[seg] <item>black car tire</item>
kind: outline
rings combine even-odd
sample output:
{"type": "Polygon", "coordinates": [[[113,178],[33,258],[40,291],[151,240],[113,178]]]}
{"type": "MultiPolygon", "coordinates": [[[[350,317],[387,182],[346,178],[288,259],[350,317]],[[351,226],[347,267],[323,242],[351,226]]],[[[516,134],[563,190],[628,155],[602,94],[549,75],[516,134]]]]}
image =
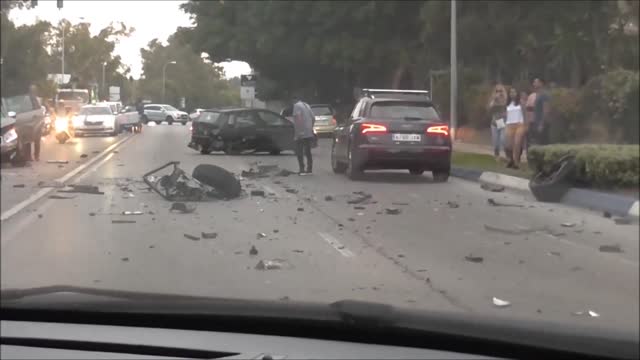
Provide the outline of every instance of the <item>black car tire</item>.
{"type": "Polygon", "coordinates": [[[192,173],[193,178],[205,184],[214,188],[227,199],[238,197],[241,192],[241,186],[239,180],[230,172],[220,167],[209,164],[202,164],[195,167],[192,173]]]}
{"type": "Polygon", "coordinates": [[[140,119],[141,119],[142,122],[146,125],[147,125],[149,121],[146,115],[142,115],[140,119]]]}
{"type": "Polygon", "coordinates": [[[167,116],[165,120],[167,121],[168,125],[172,125],[173,123],[173,118],[171,116],[167,116]]]}
{"type": "Polygon", "coordinates": [[[209,145],[200,145],[200,153],[204,155],[207,155],[211,153],[212,151],[209,145]]]}
{"type": "Polygon", "coordinates": [[[436,170],[432,171],[433,180],[436,182],[447,182],[450,175],[450,169],[445,169],[447,170],[436,170]]]}
{"type": "Polygon", "coordinates": [[[571,155],[566,155],[556,162],[549,173],[540,171],[530,180],[529,187],[536,200],[544,202],[559,202],[570,188],[572,183],[573,177],[576,169],[575,156],[571,155]]]}
{"type": "Polygon", "coordinates": [[[337,157],[335,146],[335,140],[334,140],[332,145],[331,156],[331,163],[333,172],[337,174],[342,174],[346,172],[347,166],[346,164],[339,161],[337,157]]]}
{"type": "Polygon", "coordinates": [[[349,145],[347,164],[347,166],[345,171],[348,178],[352,180],[357,180],[361,178],[363,174],[363,170],[360,166],[359,161],[353,153],[351,148],[349,145]]]}
{"type": "Polygon", "coordinates": [[[411,168],[413,169],[409,169],[410,174],[418,176],[418,175],[422,175],[424,173],[424,169],[416,168],[411,168]]]}
{"type": "Polygon", "coordinates": [[[233,146],[231,141],[228,141],[224,143],[224,153],[228,155],[238,155],[240,152],[236,150],[233,149],[233,146]]]}
{"type": "Polygon", "coordinates": [[[279,149],[272,149],[270,152],[270,154],[275,156],[280,154],[281,152],[281,150],[279,149]]]}

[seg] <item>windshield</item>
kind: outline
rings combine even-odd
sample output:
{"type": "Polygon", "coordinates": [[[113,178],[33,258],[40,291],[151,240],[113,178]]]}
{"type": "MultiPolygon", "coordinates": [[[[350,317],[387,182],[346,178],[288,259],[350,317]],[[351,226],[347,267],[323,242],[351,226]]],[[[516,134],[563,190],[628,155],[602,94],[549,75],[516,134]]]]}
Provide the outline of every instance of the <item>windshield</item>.
{"type": "Polygon", "coordinates": [[[529,327],[533,321],[560,323],[576,329],[603,329],[601,336],[619,331],[640,335],[640,116],[639,1],[492,1],[303,1],[161,0],[139,1],[10,1],[1,1],[1,91],[3,110],[16,113],[16,140],[11,149],[3,141],[0,189],[0,285],[1,289],[62,285],[156,293],[273,301],[296,310],[295,303],[358,300],[459,316],[476,315],[529,327]],[[40,105],[51,100],[50,119],[44,119],[40,105]]]}
{"type": "Polygon", "coordinates": [[[109,115],[113,114],[111,108],[106,106],[102,107],[84,107],[79,111],[78,115],[109,115]]]}
{"type": "Polygon", "coordinates": [[[315,116],[329,116],[333,115],[333,111],[330,107],[324,106],[312,106],[311,109],[315,116]]]}
{"type": "Polygon", "coordinates": [[[57,94],[58,100],[63,100],[80,101],[85,103],[89,102],[89,96],[87,92],[77,91],[61,91],[57,94]]]}
{"type": "Polygon", "coordinates": [[[392,101],[390,102],[376,102],[371,105],[370,116],[374,118],[409,119],[413,119],[435,121],[440,120],[437,111],[430,105],[426,103],[416,102],[402,102],[392,101]]]}

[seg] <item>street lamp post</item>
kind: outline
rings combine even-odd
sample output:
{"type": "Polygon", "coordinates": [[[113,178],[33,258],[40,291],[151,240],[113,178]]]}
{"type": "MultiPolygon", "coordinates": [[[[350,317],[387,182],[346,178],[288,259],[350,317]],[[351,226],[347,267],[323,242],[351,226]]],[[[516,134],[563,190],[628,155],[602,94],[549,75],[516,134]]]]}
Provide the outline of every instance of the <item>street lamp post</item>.
{"type": "Polygon", "coordinates": [[[451,0],[451,33],[450,56],[450,71],[451,69],[450,78],[450,114],[451,118],[450,123],[450,128],[451,138],[455,141],[457,124],[457,50],[456,17],[456,0],[451,0]]]}
{"type": "Polygon", "coordinates": [[[167,65],[172,64],[176,64],[176,61],[170,61],[166,63],[165,63],[163,67],[163,71],[162,90],[162,103],[165,103],[165,89],[166,73],[166,69],[167,65]]]}

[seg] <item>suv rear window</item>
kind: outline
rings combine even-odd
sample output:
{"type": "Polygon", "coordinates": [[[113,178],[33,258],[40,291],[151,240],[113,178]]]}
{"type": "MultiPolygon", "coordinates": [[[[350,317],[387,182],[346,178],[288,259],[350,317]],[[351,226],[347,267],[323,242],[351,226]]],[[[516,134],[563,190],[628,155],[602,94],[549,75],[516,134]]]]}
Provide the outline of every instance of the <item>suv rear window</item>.
{"type": "Polygon", "coordinates": [[[398,101],[382,101],[373,103],[371,107],[369,116],[373,117],[410,120],[418,120],[439,121],[440,119],[438,114],[434,107],[431,104],[423,102],[414,102],[408,101],[404,102],[398,101]]]}
{"type": "Polygon", "coordinates": [[[333,115],[333,110],[331,107],[327,106],[313,106],[312,104],[311,109],[315,116],[328,116],[333,115]]]}
{"type": "Polygon", "coordinates": [[[197,120],[198,122],[202,122],[210,124],[219,124],[220,121],[222,117],[220,112],[214,112],[208,111],[206,112],[202,112],[197,120]]]}

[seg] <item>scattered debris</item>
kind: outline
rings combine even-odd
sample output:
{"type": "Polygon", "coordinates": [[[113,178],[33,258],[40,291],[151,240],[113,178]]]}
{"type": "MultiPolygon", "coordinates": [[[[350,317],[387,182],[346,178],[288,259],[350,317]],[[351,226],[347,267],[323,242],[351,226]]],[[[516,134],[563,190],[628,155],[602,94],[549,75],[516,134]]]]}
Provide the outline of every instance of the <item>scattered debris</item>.
{"type": "Polygon", "coordinates": [[[298,192],[298,190],[290,188],[288,188],[284,190],[288,193],[295,194],[299,193],[298,192]]]}
{"type": "Polygon", "coordinates": [[[257,233],[256,238],[259,239],[265,238],[267,235],[264,233],[257,233]]]}
{"type": "Polygon", "coordinates": [[[566,223],[562,223],[561,226],[564,227],[573,227],[577,224],[569,222],[564,222],[566,223]]]}
{"type": "Polygon", "coordinates": [[[76,198],[73,196],[68,196],[54,195],[50,195],[49,198],[52,199],[71,199],[76,198]]]}
{"type": "Polygon", "coordinates": [[[41,218],[39,219],[43,218],[43,214],[38,214],[38,218],[41,218]]]}
{"type": "Polygon", "coordinates": [[[447,204],[449,207],[450,208],[459,208],[459,204],[457,202],[453,201],[448,201],[447,204]]]}
{"type": "Polygon", "coordinates": [[[295,249],[294,248],[293,252],[298,253],[303,253],[304,251],[303,250],[295,249]]]}
{"type": "Polygon", "coordinates": [[[354,206],[354,209],[357,210],[364,210],[367,208],[363,206],[354,206]]]}
{"type": "Polygon", "coordinates": [[[392,202],[392,205],[399,206],[407,206],[410,204],[406,202],[392,202]]]}
{"type": "Polygon", "coordinates": [[[90,211],[89,216],[94,216],[97,214],[95,212],[91,212],[90,211]]]}
{"type": "Polygon", "coordinates": [[[335,199],[330,195],[326,195],[324,198],[325,201],[332,201],[335,199]]]}
{"type": "Polygon", "coordinates": [[[132,193],[127,193],[123,195],[122,194],[122,198],[133,198],[136,196],[132,193]]]}
{"type": "Polygon", "coordinates": [[[37,186],[42,188],[46,188],[50,187],[55,188],[64,188],[65,186],[63,183],[56,181],[49,182],[41,181],[39,182],[38,182],[37,186]]]}
{"type": "Polygon", "coordinates": [[[235,255],[239,255],[243,254],[243,251],[235,251],[234,253],[235,255]]]}
{"type": "Polygon", "coordinates": [[[202,238],[205,239],[216,239],[218,235],[217,232],[212,232],[208,233],[206,232],[202,232],[201,235],[202,238]]]}
{"type": "Polygon", "coordinates": [[[518,264],[523,264],[526,262],[524,260],[520,260],[519,259],[518,264]]]}
{"type": "Polygon", "coordinates": [[[80,158],[86,158],[89,156],[86,154],[82,154],[81,153],[80,158]]]}
{"type": "Polygon", "coordinates": [[[282,296],[284,297],[279,298],[279,300],[284,301],[288,301],[291,299],[287,296],[282,296]]]}
{"type": "Polygon", "coordinates": [[[23,184],[14,184],[13,187],[16,188],[23,188],[26,186],[23,184]]]}
{"type": "Polygon", "coordinates": [[[397,208],[386,208],[385,211],[386,214],[389,215],[397,215],[401,213],[401,209],[397,208]]]}
{"type": "Polygon", "coordinates": [[[542,310],[541,309],[537,309],[536,312],[538,313],[542,313],[542,310]]]}
{"type": "Polygon", "coordinates": [[[256,246],[252,246],[250,249],[249,254],[252,256],[254,256],[258,254],[258,250],[254,247],[256,246]]]}
{"type": "Polygon", "coordinates": [[[47,163],[52,164],[67,164],[70,162],[67,160],[47,160],[47,163]]]}
{"type": "Polygon", "coordinates": [[[511,305],[512,304],[508,301],[493,297],[493,304],[498,307],[507,307],[511,305]]]}
{"type": "Polygon", "coordinates": [[[602,245],[599,247],[599,251],[603,252],[616,253],[622,253],[623,251],[619,244],[613,244],[611,245],[602,245]]]}
{"type": "Polygon", "coordinates": [[[348,204],[361,204],[368,203],[372,199],[372,195],[361,191],[356,192],[352,193],[359,196],[358,197],[347,201],[348,204]]]}
{"type": "Polygon", "coordinates": [[[614,223],[618,225],[628,225],[632,223],[634,221],[629,217],[626,217],[622,218],[614,218],[614,223]]]}
{"type": "Polygon", "coordinates": [[[185,238],[195,241],[199,241],[201,239],[198,237],[193,235],[187,234],[185,234],[187,233],[183,234],[185,238]]]}
{"type": "Polygon", "coordinates": [[[304,210],[304,208],[300,207],[298,208],[297,209],[298,212],[303,212],[304,210]]]}
{"type": "Polygon", "coordinates": [[[506,207],[517,207],[521,208],[525,207],[523,205],[513,204],[502,203],[497,201],[492,198],[490,198],[486,201],[489,205],[499,207],[497,206],[506,207]]]}
{"type": "Polygon", "coordinates": [[[125,262],[129,262],[129,258],[128,257],[124,257],[120,259],[122,260],[121,261],[125,262]]]}
{"type": "Polygon", "coordinates": [[[70,185],[71,189],[69,190],[58,190],[58,192],[65,193],[78,193],[93,194],[102,195],[105,193],[101,191],[100,191],[98,187],[97,186],[89,185],[70,185]]]}
{"type": "Polygon", "coordinates": [[[285,268],[289,268],[291,267],[285,260],[281,259],[274,259],[272,260],[261,260],[256,264],[255,269],[258,270],[279,270],[285,268]]]}
{"type": "Polygon", "coordinates": [[[465,256],[465,260],[469,262],[478,263],[482,263],[484,259],[482,258],[484,257],[470,255],[466,255],[468,256],[465,256]]]}
{"type": "Polygon", "coordinates": [[[355,221],[355,219],[350,217],[350,218],[347,219],[348,221],[353,222],[355,221]]]}
{"type": "Polygon", "coordinates": [[[398,254],[397,257],[399,258],[403,258],[406,256],[403,254],[398,254]]]}
{"type": "Polygon", "coordinates": [[[60,164],[59,166],[58,164],[58,168],[64,168],[64,165],[60,164]]]}
{"type": "Polygon", "coordinates": [[[211,164],[201,164],[195,167],[192,173],[192,177],[187,176],[185,172],[178,167],[179,161],[172,161],[143,175],[144,182],[153,190],[167,200],[172,201],[202,201],[209,197],[223,199],[230,199],[239,196],[241,192],[241,186],[239,181],[233,174],[222,168],[211,164]],[[172,173],[158,177],[151,175],[173,165],[172,173]]]}
{"type": "Polygon", "coordinates": [[[555,256],[560,257],[562,253],[554,251],[550,251],[546,253],[548,254],[547,255],[551,256],[555,256]]]}
{"type": "Polygon", "coordinates": [[[265,197],[265,192],[261,190],[252,190],[250,193],[251,196],[256,196],[265,197]]]}
{"type": "Polygon", "coordinates": [[[417,272],[427,272],[427,269],[419,269],[417,270],[415,271],[417,272]]]}
{"type": "Polygon", "coordinates": [[[134,220],[112,220],[112,224],[127,224],[136,223],[136,221],[134,220]]]}
{"type": "Polygon", "coordinates": [[[151,245],[147,248],[151,249],[155,248],[155,245],[151,245]]]}
{"type": "Polygon", "coordinates": [[[583,268],[580,266],[574,266],[570,268],[570,271],[574,272],[577,271],[581,271],[583,268]]]}
{"type": "Polygon", "coordinates": [[[193,206],[188,206],[187,204],[180,202],[173,202],[169,210],[171,212],[176,211],[185,214],[191,213],[195,211],[197,207],[193,206]]]}
{"type": "Polygon", "coordinates": [[[126,216],[135,215],[141,215],[145,214],[141,211],[124,211],[120,214],[123,215],[128,215],[126,216]]]}
{"type": "Polygon", "coordinates": [[[279,230],[278,229],[274,229],[273,232],[274,233],[279,233],[279,230]]]}
{"type": "Polygon", "coordinates": [[[603,216],[606,218],[611,218],[612,216],[612,214],[608,211],[604,211],[603,216]]]}
{"type": "Polygon", "coordinates": [[[100,153],[100,151],[98,150],[96,150],[91,153],[96,154],[100,153]]]}
{"type": "Polygon", "coordinates": [[[585,311],[577,311],[572,313],[572,315],[577,316],[584,316],[595,317],[599,317],[600,315],[594,311],[592,310],[587,310],[585,311]]]}
{"type": "Polygon", "coordinates": [[[282,177],[286,177],[291,175],[296,173],[294,172],[286,169],[282,169],[281,171],[276,174],[276,176],[282,177]]]}
{"type": "Polygon", "coordinates": [[[487,191],[496,192],[502,192],[506,189],[505,188],[504,186],[486,183],[483,183],[481,186],[482,189],[487,191]]]}
{"type": "Polygon", "coordinates": [[[486,230],[505,234],[514,235],[526,234],[530,233],[539,232],[545,232],[550,233],[550,230],[546,227],[535,228],[515,229],[508,229],[496,227],[489,225],[485,224],[484,227],[486,230]]]}

